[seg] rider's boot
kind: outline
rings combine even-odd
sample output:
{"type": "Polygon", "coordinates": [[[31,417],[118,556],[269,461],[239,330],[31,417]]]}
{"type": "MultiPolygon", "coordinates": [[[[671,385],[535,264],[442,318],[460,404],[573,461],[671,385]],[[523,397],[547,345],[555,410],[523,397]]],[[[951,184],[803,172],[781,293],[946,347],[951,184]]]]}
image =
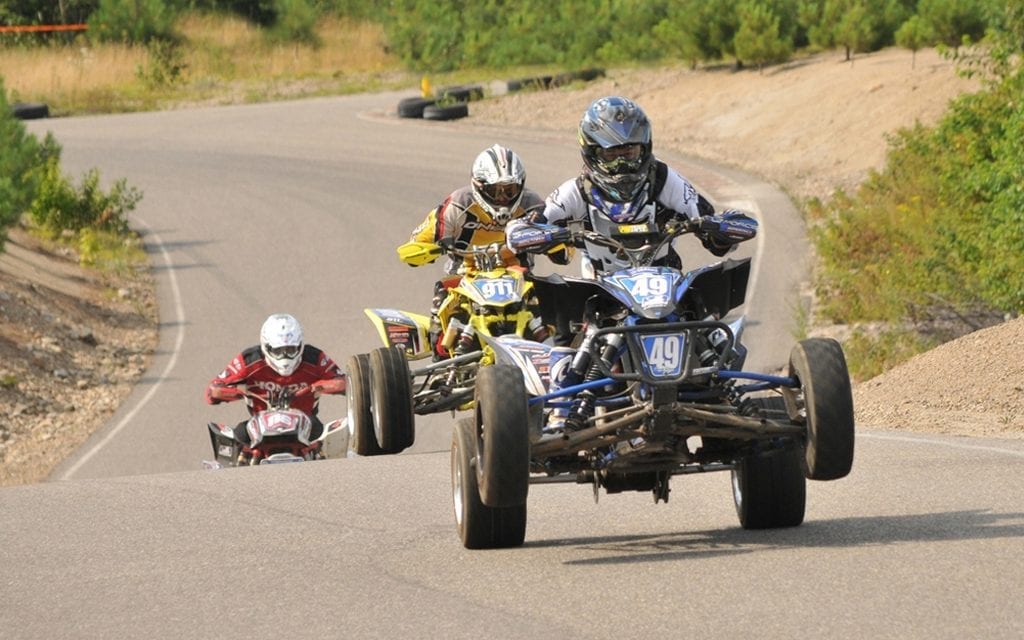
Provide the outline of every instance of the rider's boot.
{"type": "Polygon", "coordinates": [[[544,323],[540,317],[535,316],[528,324],[527,330],[527,334],[533,341],[550,345],[554,344],[552,333],[549,327],[544,323]]]}
{"type": "Polygon", "coordinates": [[[430,318],[430,322],[428,330],[428,337],[434,361],[438,361],[447,357],[441,348],[440,344],[442,337],[442,330],[438,314],[442,304],[447,294],[447,290],[441,280],[435,283],[433,296],[429,314],[430,318]]]}

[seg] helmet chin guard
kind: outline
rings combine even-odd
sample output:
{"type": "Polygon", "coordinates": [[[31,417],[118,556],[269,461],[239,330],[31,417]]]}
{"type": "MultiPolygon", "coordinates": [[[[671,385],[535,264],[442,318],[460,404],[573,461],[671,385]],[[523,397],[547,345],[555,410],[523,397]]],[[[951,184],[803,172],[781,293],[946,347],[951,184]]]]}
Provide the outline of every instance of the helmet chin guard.
{"type": "Polygon", "coordinates": [[[512,218],[512,211],[507,207],[501,207],[492,213],[492,218],[498,225],[506,225],[512,218]]]}

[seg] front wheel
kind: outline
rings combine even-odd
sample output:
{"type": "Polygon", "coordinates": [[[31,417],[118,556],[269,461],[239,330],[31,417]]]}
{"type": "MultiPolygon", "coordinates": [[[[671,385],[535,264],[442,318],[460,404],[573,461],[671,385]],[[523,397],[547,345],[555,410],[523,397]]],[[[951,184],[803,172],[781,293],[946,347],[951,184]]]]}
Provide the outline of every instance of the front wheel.
{"type": "MultiPolygon", "coordinates": [[[[753,452],[738,460],[732,472],[732,488],[734,503],[741,526],[745,529],[766,529],[798,526],[803,522],[806,504],[806,481],[803,468],[803,450],[797,442],[780,443],[781,449],[753,452]]],[[[751,403],[763,417],[774,418],[786,412],[785,401],[778,396],[752,398],[751,403]]]]}
{"type": "Polygon", "coordinates": [[[464,546],[469,549],[485,549],[514,547],[522,545],[525,538],[526,522],[526,502],[515,506],[500,508],[488,507],[481,499],[476,469],[477,453],[477,430],[474,418],[466,418],[459,421],[453,430],[451,454],[451,477],[454,511],[458,535],[464,546]]]}
{"type": "Polygon", "coordinates": [[[799,526],[804,520],[806,502],[806,479],[803,472],[800,449],[794,448],[748,455],[740,460],[732,472],[732,484],[734,503],[741,526],[745,529],[764,529],[799,526]]]}
{"type": "Polygon", "coordinates": [[[845,477],[851,471],[854,454],[854,412],[851,385],[847,366],[841,345],[836,340],[825,338],[814,338],[801,341],[794,346],[790,354],[789,375],[799,380],[800,389],[794,406],[790,407],[791,417],[806,424],[806,477],[813,480],[831,480],[845,477]]]}
{"type": "Polygon", "coordinates": [[[383,452],[389,454],[397,454],[412,445],[414,441],[414,417],[411,375],[406,357],[400,348],[388,347],[381,347],[370,353],[371,388],[371,403],[373,418],[373,429],[377,443],[383,452]]]}
{"type": "Polygon", "coordinates": [[[510,507],[526,503],[529,483],[530,443],[527,394],[522,373],[517,367],[509,365],[491,365],[480,369],[477,376],[475,406],[479,440],[477,449],[479,453],[476,470],[482,501],[492,507],[510,507]]]}
{"type": "Polygon", "coordinates": [[[362,456],[375,456],[384,453],[378,445],[374,431],[371,403],[371,379],[369,354],[356,354],[349,359],[347,367],[347,392],[348,411],[347,418],[352,440],[352,448],[355,453],[362,456]]]}

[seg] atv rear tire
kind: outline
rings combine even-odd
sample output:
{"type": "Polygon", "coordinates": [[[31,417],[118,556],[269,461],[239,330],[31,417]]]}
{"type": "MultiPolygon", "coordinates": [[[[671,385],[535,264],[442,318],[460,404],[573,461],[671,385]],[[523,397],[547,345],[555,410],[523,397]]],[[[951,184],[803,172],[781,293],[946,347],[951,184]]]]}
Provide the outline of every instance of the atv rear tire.
{"type": "Polygon", "coordinates": [[[485,506],[480,496],[476,470],[477,430],[475,420],[470,417],[459,421],[453,430],[451,454],[451,477],[455,518],[459,537],[466,549],[485,549],[521,546],[525,538],[526,522],[526,503],[501,509],[485,506]]]}
{"type": "Polygon", "coordinates": [[[414,443],[414,420],[411,376],[407,360],[400,348],[380,347],[370,353],[371,388],[371,409],[373,416],[373,428],[376,441],[384,454],[398,454],[414,443]]]}
{"type": "Polygon", "coordinates": [[[806,424],[806,478],[814,480],[831,480],[845,477],[851,471],[854,454],[854,412],[850,379],[842,347],[837,341],[827,338],[813,338],[798,342],[791,351],[788,374],[800,382],[800,393],[795,407],[790,407],[791,417],[806,424]]]}
{"type": "Polygon", "coordinates": [[[482,367],[477,374],[475,403],[478,444],[477,478],[483,503],[490,507],[512,507],[526,503],[528,495],[530,446],[527,395],[522,373],[515,365],[495,365],[482,367]]]}
{"type": "Polygon", "coordinates": [[[372,456],[384,454],[378,445],[374,431],[371,404],[371,379],[369,354],[356,354],[349,359],[346,372],[347,380],[348,423],[352,440],[351,448],[357,454],[363,456],[372,456]]]}

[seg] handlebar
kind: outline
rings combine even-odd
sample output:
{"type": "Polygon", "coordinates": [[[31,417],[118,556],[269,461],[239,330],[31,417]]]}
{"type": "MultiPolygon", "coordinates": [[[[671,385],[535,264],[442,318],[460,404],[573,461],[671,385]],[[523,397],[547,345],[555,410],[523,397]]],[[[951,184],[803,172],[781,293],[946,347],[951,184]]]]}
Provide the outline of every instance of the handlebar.
{"type": "Polygon", "coordinates": [[[619,224],[608,234],[585,229],[581,221],[572,221],[565,227],[547,224],[525,226],[514,230],[510,239],[515,251],[542,252],[559,243],[570,243],[576,246],[583,246],[587,243],[612,249],[622,260],[627,260],[634,266],[646,266],[668,244],[680,236],[690,233],[698,234],[702,241],[716,247],[727,247],[755,237],[757,232],[757,220],[736,210],[727,210],[721,214],[696,218],[676,217],[660,226],[655,223],[619,224]]]}
{"type": "Polygon", "coordinates": [[[443,242],[438,245],[443,253],[462,258],[471,258],[477,270],[487,271],[495,269],[503,265],[502,250],[508,248],[504,243],[498,242],[485,245],[470,245],[463,249],[459,248],[448,242],[443,242]]]}
{"type": "Polygon", "coordinates": [[[223,388],[238,390],[239,397],[243,397],[261,401],[266,405],[268,409],[285,409],[290,408],[293,400],[308,395],[312,392],[312,387],[308,386],[302,387],[293,392],[287,389],[270,390],[258,387],[250,387],[244,384],[230,385],[223,388]]]}

